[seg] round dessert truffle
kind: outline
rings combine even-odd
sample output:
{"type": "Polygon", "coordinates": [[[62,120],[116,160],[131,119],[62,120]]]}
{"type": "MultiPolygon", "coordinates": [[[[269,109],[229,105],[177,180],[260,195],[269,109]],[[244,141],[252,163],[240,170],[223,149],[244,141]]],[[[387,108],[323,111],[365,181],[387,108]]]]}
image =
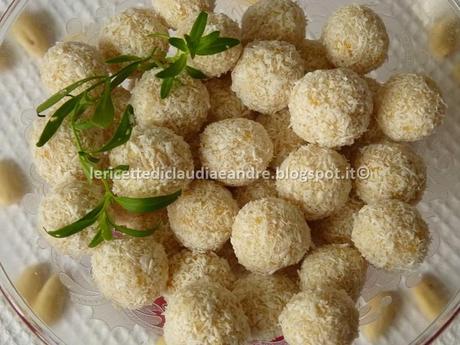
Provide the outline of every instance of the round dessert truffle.
{"type": "Polygon", "coordinates": [[[358,177],[355,181],[356,194],[366,203],[370,204],[389,199],[397,199],[409,203],[416,202],[420,200],[424,191],[425,191],[427,178],[426,167],[422,158],[418,155],[407,145],[389,142],[385,142],[378,144],[374,144],[361,148],[356,155],[354,162],[354,167],[357,171],[361,170],[366,171],[366,175],[362,178],[358,177]]]}
{"type": "Polygon", "coordinates": [[[257,200],[270,197],[277,197],[278,195],[276,188],[276,180],[273,178],[261,178],[254,183],[248,186],[241,187],[234,189],[233,194],[240,208],[241,208],[251,201],[257,200]]]}
{"type": "Polygon", "coordinates": [[[359,312],[355,307],[352,299],[342,290],[337,290],[328,287],[321,289],[304,291],[294,296],[287,305],[281,314],[279,319],[285,340],[291,345],[316,345],[321,344],[350,345],[358,337],[359,319],[359,312]]]}
{"type": "Polygon", "coordinates": [[[236,279],[226,259],[222,258],[211,252],[207,253],[194,253],[184,249],[183,251],[173,256],[170,260],[169,270],[170,274],[168,284],[168,294],[171,294],[181,289],[186,288],[189,284],[200,281],[207,280],[213,283],[218,283],[227,289],[231,289],[236,279]]]}
{"type": "Polygon", "coordinates": [[[230,237],[232,224],[239,208],[230,191],[216,182],[212,181],[197,180],[192,183],[188,189],[184,190],[180,198],[173,204],[168,207],[168,214],[172,230],[183,245],[189,249],[198,251],[219,250],[230,237]]]}
{"type": "Polygon", "coordinates": [[[168,259],[163,247],[150,237],[142,239],[128,238],[104,243],[94,251],[91,261],[93,278],[101,293],[107,298],[123,308],[132,309],[137,309],[149,305],[165,291],[168,275],[168,259]]]}
{"type": "Polygon", "coordinates": [[[249,7],[244,14],[242,21],[243,41],[246,43],[257,40],[274,40],[290,42],[295,45],[299,44],[305,38],[307,22],[303,9],[295,2],[290,0],[260,0],[249,7]]]}
{"type": "Polygon", "coordinates": [[[341,289],[348,293],[353,300],[357,300],[365,283],[368,264],[357,249],[349,245],[343,245],[333,244],[320,247],[314,250],[306,256],[299,271],[301,290],[320,289],[331,287],[339,290],[341,289]]]}
{"type": "Polygon", "coordinates": [[[248,203],[239,211],[232,228],[231,242],[239,262],[247,269],[252,272],[264,274],[272,274],[278,270],[298,263],[304,256],[311,245],[310,229],[307,224],[300,209],[285,200],[277,198],[265,198],[248,203]]]}
{"type": "Polygon", "coordinates": [[[210,12],[214,10],[215,4],[215,0],[152,0],[153,7],[167,22],[170,27],[176,29],[178,28],[181,22],[185,20],[189,17],[197,17],[200,12],[203,11],[210,12]]]}
{"type": "MultiPolygon", "coordinates": [[[[41,80],[50,93],[55,93],[83,79],[90,77],[108,75],[108,70],[101,55],[96,48],[87,44],[79,42],[60,42],[49,49],[43,58],[40,65],[41,80]]],[[[73,94],[78,94],[91,85],[91,81],[73,91],[73,94]]]]}
{"type": "Polygon", "coordinates": [[[137,198],[144,198],[172,194],[184,188],[189,184],[191,176],[194,170],[192,157],[189,146],[181,137],[176,135],[168,129],[160,127],[153,127],[149,129],[140,130],[135,128],[129,141],[125,144],[111,151],[110,156],[110,162],[112,166],[127,165],[130,167],[130,178],[114,179],[113,184],[113,191],[116,195],[137,198]],[[143,178],[144,173],[149,178],[143,178]]]}
{"type": "Polygon", "coordinates": [[[267,131],[274,145],[274,157],[270,164],[270,167],[276,170],[291,152],[299,148],[304,142],[291,128],[291,117],[290,112],[286,109],[271,115],[259,115],[257,118],[257,122],[261,123],[267,131]]]}
{"type": "Polygon", "coordinates": [[[440,91],[435,82],[426,76],[415,74],[399,74],[394,76],[386,83],[381,88],[377,95],[376,112],[377,120],[384,134],[393,140],[398,141],[416,141],[431,135],[434,131],[442,122],[447,110],[447,106],[443,99],[440,91]]]}
{"type": "MultiPolygon", "coordinates": [[[[241,55],[243,48],[241,44],[238,45],[218,54],[201,56],[197,54],[193,59],[189,58],[189,65],[199,70],[209,77],[218,77],[233,69],[241,55]]],[[[231,19],[226,14],[219,14],[209,13],[206,27],[204,33],[206,35],[219,30],[221,37],[226,37],[241,40],[241,30],[237,22],[231,19]]],[[[185,20],[179,25],[178,34],[180,36],[190,33],[195,22],[197,19],[192,16],[185,20]]]]}
{"type": "Polygon", "coordinates": [[[245,47],[243,54],[232,73],[232,89],[248,108],[261,113],[268,114],[272,114],[282,110],[287,107],[290,93],[296,81],[303,77],[304,71],[304,63],[295,46],[285,42],[277,41],[257,41],[249,44],[245,47]]]}
{"type": "Polygon", "coordinates": [[[325,70],[335,68],[328,59],[327,53],[326,49],[320,40],[315,40],[305,39],[299,47],[298,45],[299,52],[301,56],[305,62],[305,69],[306,73],[312,72],[318,70],[325,70]]]}
{"type": "Polygon", "coordinates": [[[273,144],[267,132],[262,125],[252,120],[241,118],[237,118],[219,121],[208,125],[201,135],[201,146],[200,150],[202,165],[214,175],[216,179],[225,184],[231,186],[244,186],[252,183],[265,171],[273,157],[273,144]]]}
{"type": "Polygon", "coordinates": [[[354,217],[357,212],[364,206],[363,202],[356,198],[351,197],[345,206],[327,218],[309,223],[312,230],[312,236],[315,244],[353,244],[351,237],[353,228],[354,217]]]}
{"type": "MultiPolygon", "coordinates": [[[[168,50],[168,41],[162,38],[152,36],[152,33],[168,34],[168,29],[163,19],[154,11],[150,9],[130,8],[123,12],[109,19],[109,20],[102,29],[99,39],[99,48],[103,56],[107,60],[122,55],[132,55],[143,58],[150,56],[155,49],[155,57],[161,59],[165,57],[168,50]]],[[[114,71],[119,70],[120,65],[112,65],[114,71]]]]}
{"type": "Polygon", "coordinates": [[[212,283],[208,281],[202,281],[190,284],[186,289],[179,290],[174,294],[168,297],[168,306],[165,313],[164,337],[168,345],[188,345],[192,344],[211,345],[244,344],[250,335],[250,331],[247,318],[242,308],[235,295],[217,283],[212,283]]]}
{"type": "Polygon", "coordinates": [[[352,185],[347,173],[349,169],[349,165],[346,159],[336,151],[314,145],[305,145],[290,154],[286,160],[282,163],[278,172],[277,181],[277,189],[280,196],[289,200],[299,205],[304,211],[307,220],[317,220],[325,218],[333,214],[344,206],[348,200],[352,185]]]}
{"type": "Polygon", "coordinates": [[[180,76],[180,83],[176,83],[173,87],[171,94],[165,99],[161,99],[161,90],[162,80],[156,77],[159,69],[155,69],[145,72],[132,91],[131,103],[134,109],[137,124],[143,128],[149,128],[153,126],[157,126],[169,128],[179,135],[187,137],[198,133],[206,121],[209,108],[210,108],[209,95],[206,88],[201,81],[197,80],[185,75],[180,76]]]}
{"type": "Polygon", "coordinates": [[[296,84],[289,101],[292,128],[297,135],[308,142],[331,148],[351,145],[367,130],[373,110],[373,101],[372,94],[365,80],[349,69],[335,69],[331,70],[320,70],[309,73],[296,84]]]}
{"type": "Polygon", "coordinates": [[[57,185],[41,200],[38,213],[38,217],[39,229],[45,239],[55,248],[61,253],[76,258],[93,252],[88,246],[91,241],[96,234],[97,230],[97,225],[93,225],[81,232],[66,238],[55,238],[47,234],[47,232],[57,230],[79,220],[99,205],[104,195],[104,191],[102,187],[96,183],[89,185],[86,180],[69,180],[57,185]]]}
{"type": "Polygon", "coordinates": [[[328,20],[323,29],[322,36],[322,41],[325,46],[328,53],[329,60],[337,67],[346,67],[351,69],[360,74],[365,74],[380,67],[386,61],[389,48],[389,38],[384,24],[382,20],[376,13],[366,6],[358,5],[347,5],[337,10],[328,20]]]}
{"type": "Polygon", "coordinates": [[[352,235],[352,239],[356,247],[367,260],[374,266],[391,271],[396,270],[409,270],[414,268],[423,262],[427,254],[430,242],[430,236],[428,227],[417,210],[408,204],[398,200],[387,200],[370,205],[365,206],[357,213],[354,223],[352,235]]]}
{"type": "Polygon", "coordinates": [[[285,276],[278,274],[267,276],[252,273],[237,280],[233,292],[242,306],[245,314],[248,318],[251,331],[251,338],[255,340],[271,341],[282,334],[278,319],[284,307],[294,295],[298,292],[298,288],[290,279],[285,276]]]}
{"type": "Polygon", "coordinates": [[[210,101],[211,107],[208,116],[208,122],[210,123],[231,118],[238,118],[240,117],[252,119],[254,115],[252,111],[245,107],[241,101],[231,89],[231,84],[232,82],[230,76],[227,76],[219,79],[215,78],[208,81],[205,84],[208,90],[210,97],[210,101]]]}

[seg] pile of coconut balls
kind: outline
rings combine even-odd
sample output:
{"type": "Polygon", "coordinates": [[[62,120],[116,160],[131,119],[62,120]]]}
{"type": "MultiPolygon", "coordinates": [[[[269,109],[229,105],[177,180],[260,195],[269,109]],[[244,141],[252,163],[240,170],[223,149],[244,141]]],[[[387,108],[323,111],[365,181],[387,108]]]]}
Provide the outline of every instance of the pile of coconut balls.
{"type": "MultiPolygon", "coordinates": [[[[62,254],[77,258],[90,254],[94,280],[101,292],[117,306],[134,310],[149,305],[162,294],[168,302],[164,334],[167,345],[240,345],[252,340],[269,341],[282,335],[290,345],[350,345],[358,335],[358,312],[355,305],[365,282],[368,265],[389,271],[412,270],[424,261],[431,240],[427,225],[414,206],[422,197],[428,176],[423,160],[408,144],[429,137],[441,123],[447,109],[436,83],[424,74],[398,73],[382,84],[366,75],[386,62],[390,41],[383,20],[367,6],[351,5],[337,9],[324,26],[320,40],[306,40],[306,15],[300,6],[291,0],[261,0],[248,8],[242,19],[242,26],[224,14],[214,13],[214,0],[154,0],[153,8],[129,9],[107,20],[101,31],[98,48],[79,42],[59,42],[46,53],[41,65],[42,80],[50,94],[84,78],[111,73],[105,60],[121,55],[148,56],[155,47],[158,59],[166,57],[168,46],[164,39],[150,34],[176,30],[178,36],[188,33],[199,11],[210,12],[206,34],[218,30],[224,36],[241,39],[242,44],[217,55],[196,57],[188,63],[209,76],[204,82],[184,75],[166,100],[160,97],[161,81],[154,70],[133,77],[132,87],[118,87],[113,96],[118,120],[128,104],[133,105],[136,124],[130,141],[101,157],[109,167],[124,164],[143,171],[175,169],[189,173],[201,168],[220,173],[215,179],[114,179],[112,187],[115,195],[139,198],[166,195],[182,189],[182,196],[165,210],[138,216],[116,208],[110,211],[116,223],[135,229],[150,229],[161,220],[163,225],[151,236],[143,239],[121,238],[89,250],[88,243],[98,230],[94,226],[68,239],[55,239],[43,234],[62,254]],[[291,172],[327,172],[340,172],[332,178],[295,178],[291,172]],[[234,171],[262,173],[266,178],[232,177],[234,171]],[[348,176],[351,169],[369,172],[365,178],[348,176]]],[[[37,171],[52,187],[42,201],[39,213],[40,229],[56,229],[79,219],[100,202],[104,191],[95,183],[88,185],[80,166],[69,123],[65,122],[43,149],[34,145],[47,119],[37,119],[30,134],[37,171]]],[[[96,147],[112,136],[115,128],[86,130],[83,140],[88,147],[96,147]]]]}

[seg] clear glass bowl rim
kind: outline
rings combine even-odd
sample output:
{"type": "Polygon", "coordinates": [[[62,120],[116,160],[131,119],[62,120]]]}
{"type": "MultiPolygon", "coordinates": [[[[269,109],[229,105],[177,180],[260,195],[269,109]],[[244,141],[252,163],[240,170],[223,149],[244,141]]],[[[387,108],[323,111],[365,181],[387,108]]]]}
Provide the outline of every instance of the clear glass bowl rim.
{"type": "MultiPolygon", "coordinates": [[[[52,330],[43,323],[40,319],[36,317],[22,297],[18,292],[10,279],[1,262],[0,263],[0,291],[26,327],[30,329],[34,335],[46,345],[64,345],[67,343],[55,335],[52,330]]],[[[435,320],[413,341],[409,345],[431,345],[450,326],[460,313],[460,286],[459,289],[451,299],[441,315],[435,320]]],[[[31,0],[13,0],[0,18],[0,43],[3,41],[11,26],[23,10],[31,0]]],[[[458,13],[460,16],[460,0],[449,0],[458,13]]]]}

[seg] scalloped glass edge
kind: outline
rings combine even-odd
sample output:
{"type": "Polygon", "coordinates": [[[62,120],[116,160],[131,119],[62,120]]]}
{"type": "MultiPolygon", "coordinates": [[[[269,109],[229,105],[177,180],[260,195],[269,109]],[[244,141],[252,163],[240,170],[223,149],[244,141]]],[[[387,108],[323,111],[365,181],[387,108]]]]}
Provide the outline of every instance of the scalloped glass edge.
{"type": "MultiPolygon", "coordinates": [[[[52,330],[43,323],[32,311],[28,305],[20,295],[9,278],[3,266],[0,261],[0,291],[18,316],[37,338],[47,345],[63,345],[66,343],[54,334],[52,330]]],[[[452,298],[441,315],[434,321],[413,341],[409,345],[431,345],[443,332],[447,330],[460,313],[460,290],[452,298]]],[[[2,43],[9,29],[19,15],[31,0],[13,0],[0,18],[0,41],[2,43]]],[[[460,12],[460,0],[449,0],[452,5],[460,12]]]]}

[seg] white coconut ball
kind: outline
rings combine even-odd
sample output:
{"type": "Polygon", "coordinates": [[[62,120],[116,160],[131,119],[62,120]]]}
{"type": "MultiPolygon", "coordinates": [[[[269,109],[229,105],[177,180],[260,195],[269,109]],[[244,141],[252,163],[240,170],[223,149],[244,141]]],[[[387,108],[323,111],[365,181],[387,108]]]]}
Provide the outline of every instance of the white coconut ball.
{"type": "Polygon", "coordinates": [[[176,135],[168,129],[160,127],[153,127],[149,129],[140,130],[135,128],[129,141],[125,144],[117,148],[110,152],[110,162],[112,166],[129,165],[130,169],[130,178],[114,179],[113,184],[113,192],[120,196],[139,198],[144,198],[172,194],[184,188],[190,183],[192,174],[194,169],[192,157],[189,146],[182,138],[176,135]],[[143,177],[144,173],[148,178],[143,177]],[[172,174],[176,176],[167,176],[172,174]]]}
{"type": "Polygon", "coordinates": [[[291,116],[288,108],[271,115],[259,115],[256,121],[262,124],[267,131],[274,145],[274,157],[269,166],[274,169],[278,168],[291,152],[299,148],[304,142],[291,128],[291,116]]]}
{"type": "Polygon", "coordinates": [[[201,11],[210,12],[214,11],[215,4],[215,0],[152,0],[153,7],[167,22],[170,27],[176,29],[179,27],[180,23],[190,17],[196,18],[201,11]]]}
{"type": "Polygon", "coordinates": [[[410,270],[415,268],[424,261],[427,254],[430,242],[430,236],[428,227],[417,210],[413,207],[401,201],[395,200],[388,200],[377,203],[364,206],[358,213],[355,219],[352,235],[352,239],[356,247],[367,260],[374,266],[391,271],[396,270],[410,270]]]}
{"type": "Polygon", "coordinates": [[[161,90],[162,80],[156,77],[159,69],[153,69],[143,74],[141,78],[136,84],[132,91],[131,105],[133,106],[137,124],[142,128],[149,128],[153,126],[165,127],[184,137],[188,137],[198,133],[206,121],[208,111],[210,107],[209,96],[208,91],[201,81],[197,80],[185,75],[180,76],[180,81],[173,86],[171,94],[165,99],[161,99],[161,90]]]}
{"type": "Polygon", "coordinates": [[[389,79],[381,88],[377,95],[376,112],[377,121],[385,135],[396,141],[416,141],[424,138],[432,134],[437,127],[441,124],[446,114],[447,106],[436,83],[427,76],[416,74],[398,74],[389,79]]]}
{"type": "Polygon", "coordinates": [[[318,70],[322,70],[331,69],[334,67],[328,59],[327,52],[325,47],[320,40],[304,39],[302,43],[298,47],[299,52],[305,63],[305,70],[307,73],[312,72],[318,70]]]}
{"type": "Polygon", "coordinates": [[[397,199],[409,203],[413,203],[420,200],[426,187],[427,177],[426,167],[421,157],[417,154],[407,145],[389,142],[385,142],[362,147],[357,153],[354,163],[354,167],[357,171],[361,170],[366,172],[366,176],[355,179],[355,187],[357,195],[365,202],[369,204],[388,199],[397,199]]]}
{"type": "Polygon", "coordinates": [[[231,89],[232,82],[230,77],[228,76],[221,78],[215,78],[208,81],[205,84],[208,90],[210,97],[210,102],[211,106],[208,115],[208,122],[210,123],[232,118],[240,118],[238,117],[253,119],[254,113],[248,109],[231,89]]]}
{"type": "Polygon", "coordinates": [[[301,290],[318,289],[322,289],[326,287],[331,287],[339,290],[341,289],[348,293],[353,300],[357,300],[365,283],[368,264],[357,249],[349,245],[343,245],[333,244],[320,247],[314,250],[306,256],[299,272],[301,290]]]}
{"type": "Polygon", "coordinates": [[[201,136],[201,145],[200,150],[202,165],[213,175],[212,177],[229,186],[244,186],[252,183],[265,171],[273,157],[273,144],[267,132],[262,125],[252,120],[241,118],[229,119],[213,123],[207,126],[201,136]]]}
{"type": "MultiPolygon", "coordinates": [[[[42,81],[50,93],[55,93],[83,79],[96,76],[103,76],[108,74],[107,68],[101,55],[96,48],[87,44],[79,42],[60,42],[49,49],[43,58],[40,64],[40,73],[42,81]]],[[[91,81],[83,85],[72,93],[78,94],[91,85],[91,81]]]]}
{"type": "Polygon", "coordinates": [[[352,299],[342,290],[336,290],[332,288],[326,287],[324,289],[310,290],[301,292],[293,297],[282,312],[279,319],[285,340],[291,345],[316,345],[323,344],[346,345],[351,345],[358,336],[359,320],[359,312],[355,307],[352,299]]]}
{"type": "Polygon", "coordinates": [[[232,224],[239,208],[230,191],[216,182],[212,181],[196,180],[186,189],[178,200],[168,207],[168,214],[172,230],[183,245],[192,250],[203,251],[213,250],[214,251],[219,250],[230,237],[232,224]]]}
{"type": "MultiPolygon", "coordinates": [[[[155,48],[155,57],[161,59],[165,57],[168,50],[168,41],[162,38],[152,36],[153,33],[168,34],[168,29],[163,19],[154,11],[150,9],[130,8],[114,16],[105,24],[101,31],[99,39],[99,48],[103,56],[107,60],[122,55],[132,55],[143,58],[150,56],[155,48]]],[[[119,70],[119,65],[115,65],[114,71],[119,70]]]]}
{"type": "Polygon", "coordinates": [[[155,299],[161,295],[165,290],[168,277],[168,259],[163,246],[154,241],[151,237],[141,239],[129,238],[107,242],[103,243],[94,253],[91,260],[93,278],[97,286],[103,295],[117,305],[123,308],[132,309],[137,309],[146,306],[151,305],[155,299]]]}
{"type": "MultiPolygon", "coordinates": [[[[189,58],[189,65],[199,70],[209,77],[218,77],[233,69],[241,55],[243,48],[241,44],[217,54],[201,56],[197,54],[193,59],[189,58]]],[[[206,27],[203,35],[207,35],[218,30],[220,33],[220,37],[226,37],[241,40],[241,30],[237,22],[231,19],[226,14],[219,14],[209,13],[206,27]]],[[[180,24],[178,30],[178,36],[183,36],[190,33],[196,19],[195,17],[190,17],[180,24]]]]}
{"type": "Polygon", "coordinates": [[[66,238],[55,238],[47,234],[47,232],[58,230],[77,221],[98,206],[103,199],[104,191],[102,187],[96,183],[89,185],[86,180],[69,180],[57,185],[41,200],[38,213],[38,218],[39,230],[47,241],[62,254],[77,258],[87,254],[91,254],[92,250],[89,248],[89,244],[97,232],[97,225],[93,225],[81,232],[66,238]]]}
{"type": "Polygon", "coordinates": [[[243,40],[245,43],[257,40],[272,40],[285,41],[297,45],[305,38],[307,22],[303,9],[295,2],[290,0],[260,0],[249,7],[244,14],[242,21],[243,40]]]}
{"type": "Polygon", "coordinates": [[[314,145],[306,145],[291,153],[281,165],[278,172],[277,181],[277,189],[280,196],[294,202],[302,208],[306,216],[307,220],[317,220],[325,218],[333,214],[345,205],[348,200],[352,185],[348,173],[350,167],[346,159],[336,151],[314,145]]]}
{"type": "Polygon", "coordinates": [[[183,251],[173,256],[170,260],[169,270],[170,274],[168,282],[168,289],[167,293],[171,294],[181,289],[187,288],[188,285],[197,282],[207,280],[212,283],[218,283],[228,289],[232,289],[234,283],[236,279],[226,259],[222,258],[211,252],[207,253],[191,252],[187,250],[183,250],[183,251]]]}
{"type": "Polygon", "coordinates": [[[208,281],[201,281],[189,285],[186,289],[179,290],[171,296],[168,296],[168,306],[165,313],[166,322],[164,328],[164,336],[165,340],[168,345],[189,345],[193,344],[208,345],[230,345],[228,344],[240,345],[245,344],[250,334],[248,321],[240,304],[234,294],[217,283],[211,283],[208,281]]]}
{"type": "Polygon", "coordinates": [[[234,287],[233,292],[241,304],[245,314],[248,318],[251,331],[251,338],[255,340],[260,340],[271,341],[282,334],[281,328],[278,321],[279,316],[285,306],[289,301],[298,291],[297,286],[288,277],[278,274],[268,276],[251,273],[237,280],[234,287]]]}
{"type": "Polygon", "coordinates": [[[348,69],[335,69],[331,70],[319,70],[308,74],[296,84],[289,101],[292,128],[297,135],[308,142],[331,148],[354,144],[355,140],[364,134],[368,128],[373,110],[373,97],[366,82],[354,72],[348,69]]]}
{"type": "Polygon", "coordinates": [[[232,73],[232,89],[247,107],[255,111],[266,114],[272,114],[282,110],[287,107],[290,93],[296,81],[300,79],[304,74],[304,63],[300,55],[293,44],[280,41],[257,41],[251,43],[246,46],[238,63],[232,73]]]}
{"type": "Polygon", "coordinates": [[[244,206],[249,202],[265,198],[272,197],[277,197],[278,195],[276,188],[276,179],[272,178],[261,178],[252,184],[247,186],[235,188],[233,194],[240,208],[244,206]]]}
{"type": "Polygon", "coordinates": [[[329,60],[336,66],[349,68],[360,74],[365,74],[380,67],[386,61],[389,48],[389,37],[382,19],[372,10],[366,6],[358,5],[348,5],[338,9],[328,20],[322,31],[322,41],[325,46],[328,53],[329,60]]]}
{"type": "Polygon", "coordinates": [[[285,200],[277,198],[266,198],[250,202],[239,211],[232,228],[231,242],[239,262],[247,269],[252,272],[264,274],[272,274],[278,270],[298,263],[305,255],[311,245],[310,229],[307,224],[300,209],[285,200]]]}

